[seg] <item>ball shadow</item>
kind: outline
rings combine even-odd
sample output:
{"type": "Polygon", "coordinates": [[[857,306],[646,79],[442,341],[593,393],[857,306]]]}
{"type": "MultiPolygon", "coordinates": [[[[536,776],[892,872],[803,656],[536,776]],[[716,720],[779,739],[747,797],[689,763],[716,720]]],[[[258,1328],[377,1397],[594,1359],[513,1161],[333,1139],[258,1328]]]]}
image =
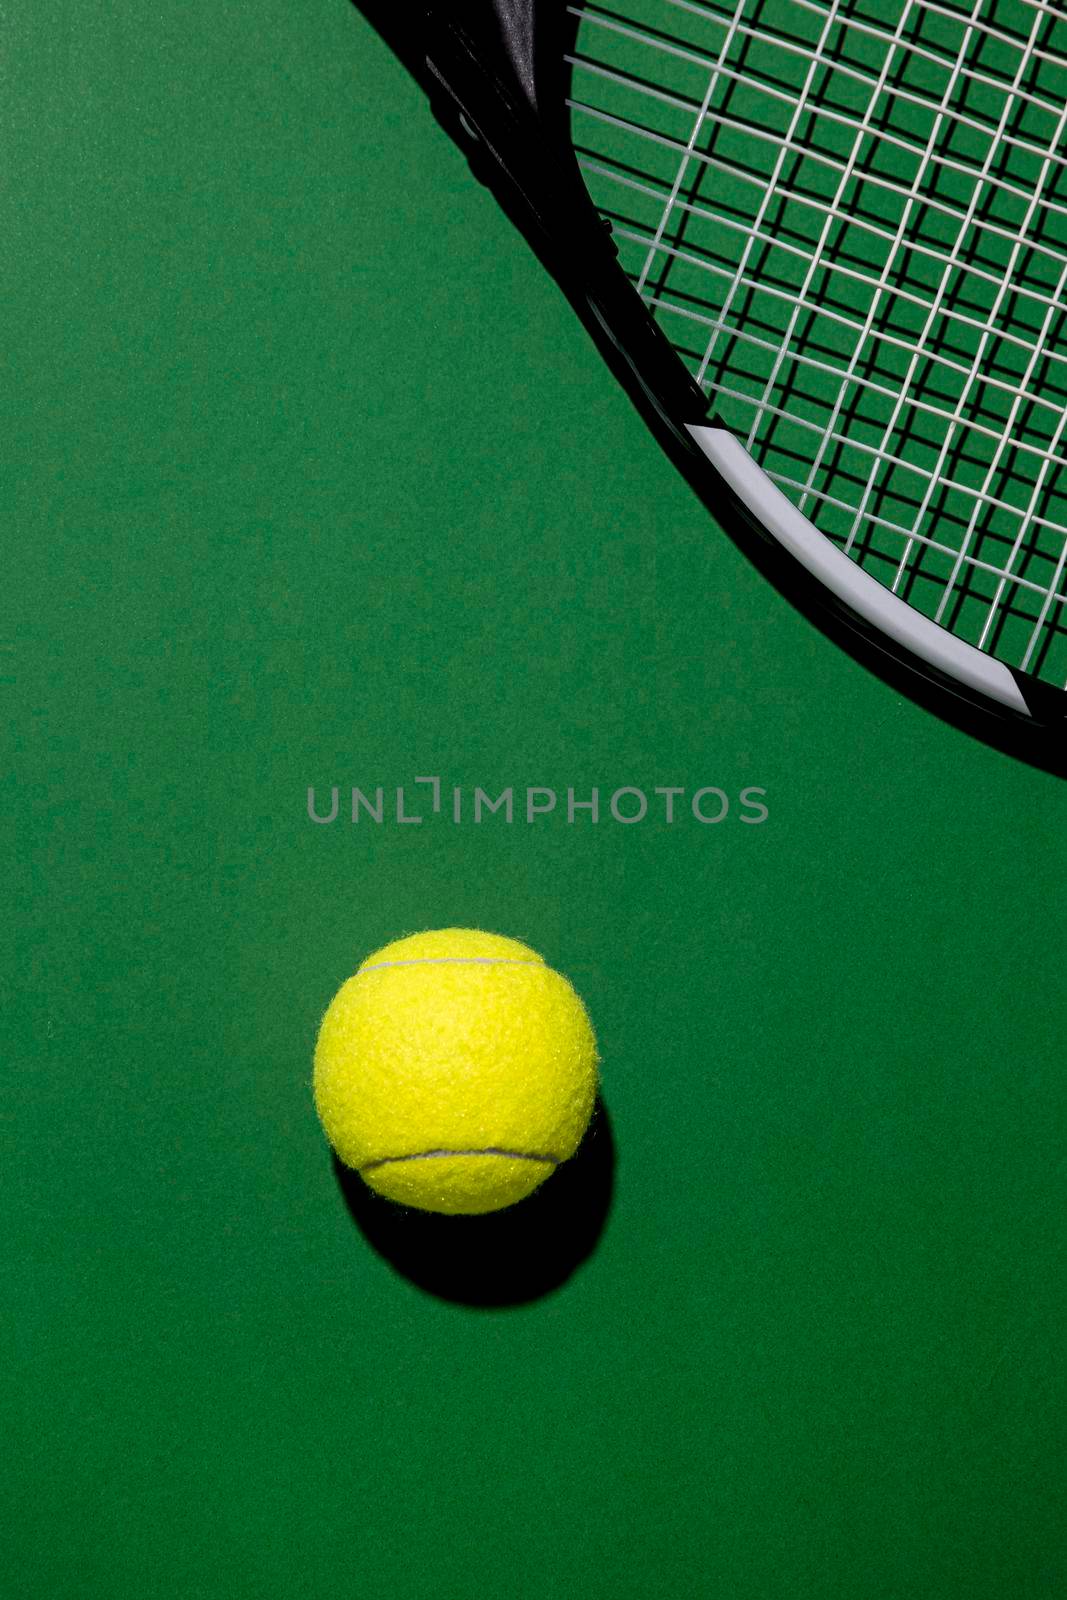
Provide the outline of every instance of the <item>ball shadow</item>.
{"type": "Polygon", "coordinates": [[[357,1174],[333,1157],[334,1175],[350,1215],[370,1245],[396,1271],[428,1294],[468,1307],[498,1309],[529,1303],[558,1289],[595,1250],[610,1210],[614,1179],[615,1149],[608,1115],[599,1097],[590,1126],[576,1155],[562,1165],[532,1196],[505,1210],[480,1216],[446,1216],[407,1208],[374,1194],[357,1174]]]}

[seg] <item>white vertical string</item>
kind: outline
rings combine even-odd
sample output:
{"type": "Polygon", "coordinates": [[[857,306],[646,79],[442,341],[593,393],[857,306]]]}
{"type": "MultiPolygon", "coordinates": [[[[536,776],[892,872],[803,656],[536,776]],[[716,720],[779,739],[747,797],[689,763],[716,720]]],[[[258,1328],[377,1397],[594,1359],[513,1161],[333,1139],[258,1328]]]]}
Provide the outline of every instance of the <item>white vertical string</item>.
{"type": "MultiPolygon", "coordinates": [[[[902,413],[910,398],[912,381],[951,285],[961,249],[970,231],[979,203],[985,192],[991,167],[1000,147],[1001,134],[1014,108],[1016,91],[1029,61],[1025,53],[1020,58],[1011,90],[1008,94],[950,250],[946,254],[939,281],[922,328],[917,338],[895,403],[883,432],[881,448],[887,450],[902,413]]],[[[920,527],[940,478],[955,430],[950,422],[913,526],[920,527]]],[[[1010,273],[1001,283],[992,314],[983,330],[964,394],[969,391],[990,336],[998,307],[1009,285],[1010,273]]],[[[859,502],[845,548],[850,549],[861,525],[877,479],[878,466],[876,461],[869,475],[859,502]]],[[[946,89],[946,100],[955,91],[970,36],[968,28],[950,81],[946,89]]],[[[902,555],[892,587],[896,592],[916,542],[909,540],[902,555]]],[[[1026,216],[1028,225],[1038,200],[1036,189],[1026,216]]],[[[1029,43],[1030,49],[1042,19],[1036,15],[1029,43]]],[[[942,597],[936,620],[940,620],[947,597],[947,591],[942,597]]],[[[1012,254],[1012,263],[1017,258],[1020,242],[1017,238],[1012,254]]]]}
{"type": "Polygon", "coordinates": [[[716,345],[719,331],[726,326],[734,299],[745,277],[756,238],[762,230],[767,212],[776,194],[782,169],[791,151],[793,136],[800,121],[807,110],[814,80],[822,65],[822,52],[835,24],[841,0],[830,0],[825,20],[772,171],[735,273],[720,310],[720,326],[712,332],[696,375],[698,383],[702,385],[716,345]]]}
{"type": "Polygon", "coordinates": [[[713,65],[701,104],[656,229],[650,244],[636,284],[639,293],[644,293],[645,284],[678,198],[697,141],[701,133],[714,96],[723,62],[728,59],[732,44],[748,0],[739,0],[719,52],[718,59],[713,65]]]}
{"type": "MultiPolygon", "coordinates": [[[[774,392],[780,369],[790,349],[798,318],[806,308],[808,293],[816,273],[822,267],[827,243],[834,226],[840,219],[840,208],[853,175],[905,27],[911,13],[913,0],[906,0],[880,72],[869,97],[831,203],[773,366],[749,431],[747,446],[753,448],[765,408],[774,392]]],[[[832,413],[810,469],[807,482],[812,484],[834,431],[851,379],[867,341],[887,280],[887,273],[903,235],[917,191],[917,174],[889,250],[862,327],[841,383],[832,413]]],[[[806,495],[801,497],[800,508],[804,507],[806,495]]],[[[929,142],[924,156],[928,155],[931,147],[929,142]]],[[[976,0],[976,10],[983,1],[976,0]]]]}

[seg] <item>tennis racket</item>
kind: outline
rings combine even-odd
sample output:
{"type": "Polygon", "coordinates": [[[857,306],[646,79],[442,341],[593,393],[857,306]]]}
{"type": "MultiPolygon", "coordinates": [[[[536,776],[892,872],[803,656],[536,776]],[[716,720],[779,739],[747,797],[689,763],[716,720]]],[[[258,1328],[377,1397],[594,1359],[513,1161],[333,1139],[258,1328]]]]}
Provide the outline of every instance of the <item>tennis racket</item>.
{"type": "Polygon", "coordinates": [[[411,8],[401,52],[429,89],[438,115],[559,282],[662,441],[714,508],[730,503],[782,561],[882,649],[957,695],[1012,719],[1061,726],[1067,711],[1067,475],[1063,466],[1067,414],[1067,13],[1049,0],[621,0],[577,6],[521,0],[411,8]]]}

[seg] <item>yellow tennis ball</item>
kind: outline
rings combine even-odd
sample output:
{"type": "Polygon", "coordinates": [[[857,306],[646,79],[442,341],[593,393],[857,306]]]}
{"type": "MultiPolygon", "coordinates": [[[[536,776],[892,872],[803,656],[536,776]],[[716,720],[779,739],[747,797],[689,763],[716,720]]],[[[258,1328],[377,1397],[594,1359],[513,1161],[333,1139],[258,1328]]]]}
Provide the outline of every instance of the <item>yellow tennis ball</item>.
{"type": "Polygon", "coordinates": [[[338,1156],[380,1194],[424,1211],[477,1214],[504,1208],[527,1196],[576,1150],[592,1115],[597,1083],[596,1043],[587,1012],[571,985],[534,951],[516,940],[475,930],[446,928],[397,940],[369,957],[335,995],[321,1023],[314,1060],[314,1097],[323,1128],[338,1156]]]}

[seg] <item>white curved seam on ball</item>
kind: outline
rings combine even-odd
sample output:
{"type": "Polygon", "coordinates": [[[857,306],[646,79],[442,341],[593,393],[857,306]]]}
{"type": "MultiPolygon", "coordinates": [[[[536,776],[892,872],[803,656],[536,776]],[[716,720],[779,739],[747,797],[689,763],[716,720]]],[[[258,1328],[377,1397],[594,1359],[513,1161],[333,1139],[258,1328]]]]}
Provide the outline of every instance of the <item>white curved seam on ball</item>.
{"type": "Polygon", "coordinates": [[[471,1156],[496,1156],[556,1166],[560,1165],[560,1158],[549,1154],[523,1152],[494,1147],[466,1149],[436,1149],[405,1154],[375,1158],[357,1169],[362,1173],[385,1165],[426,1159],[471,1156]]]}
{"type": "Polygon", "coordinates": [[[358,968],[357,976],[371,971],[419,965],[462,964],[505,965],[532,965],[545,966],[544,961],[534,958],[450,957],[416,958],[386,962],[378,962],[358,968]]]}

